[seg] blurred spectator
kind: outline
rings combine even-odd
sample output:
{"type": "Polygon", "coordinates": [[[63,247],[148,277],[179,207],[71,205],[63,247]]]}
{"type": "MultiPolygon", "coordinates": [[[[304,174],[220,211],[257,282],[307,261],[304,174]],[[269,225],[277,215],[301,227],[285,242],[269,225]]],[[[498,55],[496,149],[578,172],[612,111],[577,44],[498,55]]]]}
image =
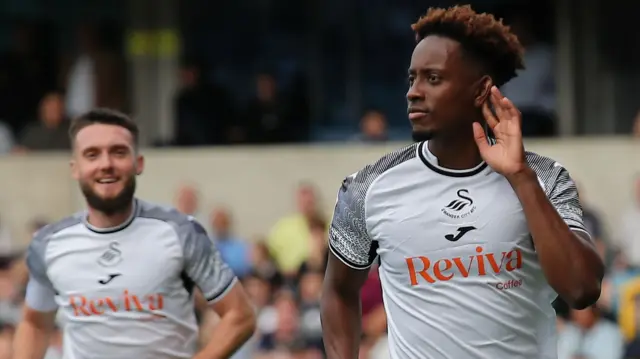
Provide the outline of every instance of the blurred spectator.
{"type": "Polygon", "coordinates": [[[233,98],[227,90],[219,86],[211,84],[206,80],[203,66],[195,61],[187,60],[180,70],[180,77],[181,87],[176,98],[176,121],[175,144],[179,146],[197,146],[225,144],[233,142],[240,142],[243,138],[244,134],[238,131],[233,98]]]}
{"type": "Polygon", "coordinates": [[[571,310],[570,317],[572,321],[564,325],[558,336],[558,359],[575,359],[579,358],[590,359],[622,359],[624,347],[622,336],[617,326],[613,323],[601,318],[599,310],[595,305],[591,307],[583,310],[571,310]]]}
{"type": "Polygon", "coordinates": [[[244,240],[235,236],[232,231],[232,227],[231,216],[228,210],[224,208],[217,208],[212,211],[211,218],[212,231],[211,235],[214,240],[223,260],[224,260],[239,278],[246,276],[251,270],[251,262],[250,247],[248,243],[244,240]]]}
{"type": "Polygon", "coordinates": [[[279,220],[274,226],[270,232],[267,242],[270,252],[279,270],[286,276],[291,276],[296,274],[300,267],[308,258],[312,244],[311,237],[310,225],[316,218],[322,218],[318,210],[316,191],[312,185],[306,183],[299,186],[297,190],[296,197],[298,210],[297,213],[287,216],[279,220]]]}
{"type": "Polygon", "coordinates": [[[322,358],[320,351],[312,346],[308,345],[307,340],[301,331],[300,314],[295,298],[294,293],[287,288],[278,292],[275,297],[273,308],[275,315],[274,326],[273,330],[264,334],[261,339],[259,347],[259,355],[255,358],[266,359],[278,359],[282,357],[295,359],[300,358],[322,358]]]}
{"type": "Polygon", "coordinates": [[[33,150],[37,151],[46,150],[67,150],[71,148],[68,132],[69,128],[69,122],[65,116],[65,108],[63,94],[56,92],[50,92],[42,99],[40,104],[38,121],[28,124],[19,138],[18,150],[33,150]]]}
{"type": "Polygon", "coordinates": [[[364,143],[376,143],[388,141],[387,128],[387,122],[385,117],[380,111],[370,110],[361,118],[360,127],[361,132],[355,136],[355,140],[364,143]]]}
{"type": "Polygon", "coordinates": [[[326,222],[322,218],[314,217],[309,220],[309,242],[310,248],[308,256],[301,266],[300,269],[301,272],[308,271],[322,271],[326,266],[328,258],[327,226],[326,222]]]}
{"type": "Polygon", "coordinates": [[[63,59],[60,82],[60,86],[66,90],[66,105],[69,116],[73,118],[95,107],[105,107],[125,111],[126,84],[123,59],[105,46],[102,32],[95,25],[87,23],[79,26],[76,33],[77,38],[76,53],[63,59]]]}
{"type": "Polygon", "coordinates": [[[183,184],[177,189],[175,197],[175,208],[182,213],[188,215],[192,216],[200,221],[200,223],[207,223],[200,220],[199,216],[200,214],[200,195],[198,190],[195,186],[188,184],[183,184]]]}
{"type": "Polygon", "coordinates": [[[267,279],[275,286],[280,285],[282,280],[280,275],[267,246],[263,241],[259,240],[251,247],[251,260],[254,272],[260,277],[267,279]]]}
{"type": "Polygon", "coordinates": [[[636,266],[640,266],[640,174],[638,174],[634,180],[633,188],[632,203],[630,207],[624,212],[620,226],[620,231],[617,235],[616,245],[625,253],[626,258],[631,265],[636,266]]]}
{"type": "Polygon", "coordinates": [[[307,347],[314,348],[321,352],[324,352],[322,337],[322,328],[320,314],[320,300],[323,278],[324,278],[323,271],[315,270],[304,272],[300,277],[298,290],[300,302],[300,330],[306,343],[307,347]]]}
{"type": "Polygon", "coordinates": [[[640,317],[637,310],[638,303],[637,298],[640,297],[640,268],[629,265],[623,252],[619,252],[616,256],[613,264],[603,282],[601,296],[598,302],[599,307],[612,313],[612,317],[617,318],[619,325],[626,340],[630,341],[640,337],[640,317]]]}
{"type": "Polygon", "coordinates": [[[512,30],[518,37],[525,49],[524,58],[525,69],[518,71],[518,76],[504,85],[501,90],[518,108],[522,115],[522,130],[524,136],[543,137],[555,135],[556,131],[555,116],[556,102],[555,87],[555,50],[549,45],[537,40],[533,28],[534,21],[526,9],[517,9],[510,18],[510,25],[512,30]]]}
{"type": "Polygon", "coordinates": [[[294,130],[298,126],[294,121],[307,121],[307,119],[299,118],[294,118],[295,114],[289,113],[289,105],[281,95],[278,90],[278,85],[274,76],[268,73],[261,73],[256,78],[256,94],[254,99],[248,104],[244,122],[244,130],[247,136],[247,142],[254,144],[273,144],[299,141],[294,130]]]}

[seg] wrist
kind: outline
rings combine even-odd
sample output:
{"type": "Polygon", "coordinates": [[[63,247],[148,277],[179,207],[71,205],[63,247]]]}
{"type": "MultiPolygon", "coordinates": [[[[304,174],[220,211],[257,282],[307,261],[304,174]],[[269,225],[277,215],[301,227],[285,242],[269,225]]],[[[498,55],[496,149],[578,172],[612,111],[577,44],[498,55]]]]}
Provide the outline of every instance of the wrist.
{"type": "Polygon", "coordinates": [[[532,183],[537,183],[538,179],[536,173],[528,166],[524,166],[523,168],[509,175],[505,176],[513,188],[516,189],[519,187],[532,183]]]}

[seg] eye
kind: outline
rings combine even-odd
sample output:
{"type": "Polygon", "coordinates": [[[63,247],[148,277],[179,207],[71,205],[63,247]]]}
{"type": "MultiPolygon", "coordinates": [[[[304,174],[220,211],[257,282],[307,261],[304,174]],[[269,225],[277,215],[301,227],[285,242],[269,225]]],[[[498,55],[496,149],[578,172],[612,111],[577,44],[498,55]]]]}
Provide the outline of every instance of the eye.
{"type": "Polygon", "coordinates": [[[413,85],[415,81],[415,77],[413,76],[409,76],[408,79],[408,84],[409,86],[413,86],[413,85]]]}
{"type": "Polygon", "coordinates": [[[440,82],[441,81],[441,77],[439,75],[435,74],[429,74],[427,79],[429,83],[434,84],[436,84],[440,82]]]}

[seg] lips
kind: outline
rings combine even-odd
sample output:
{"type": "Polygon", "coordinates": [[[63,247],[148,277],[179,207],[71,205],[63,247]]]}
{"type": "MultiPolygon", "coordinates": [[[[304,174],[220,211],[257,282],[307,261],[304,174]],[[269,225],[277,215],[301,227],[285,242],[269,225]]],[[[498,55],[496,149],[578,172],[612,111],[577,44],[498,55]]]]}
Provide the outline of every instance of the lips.
{"type": "Polygon", "coordinates": [[[429,110],[421,108],[415,107],[409,107],[407,113],[408,111],[408,116],[410,120],[413,120],[425,117],[430,114],[429,110]]]}
{"type": "Polygon", "coordinates": [[[410,120],[415,120],[420,118],[425,117],[430,113],[426,112],[410,112],[408,116],[410,120]]]}
{"type": "Polygon", "coordinates": [[[119,180],[116,178],[103,178],[105,179],[100,179],[96,181],[97,183],[102,184],[111,184],[116,182],[119,180]]]}

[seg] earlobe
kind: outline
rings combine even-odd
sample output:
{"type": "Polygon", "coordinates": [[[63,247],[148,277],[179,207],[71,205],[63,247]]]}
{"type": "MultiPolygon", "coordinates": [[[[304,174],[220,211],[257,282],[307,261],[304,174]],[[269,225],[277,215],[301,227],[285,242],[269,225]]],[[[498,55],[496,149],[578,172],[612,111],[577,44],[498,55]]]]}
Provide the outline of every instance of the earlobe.
{"type": "Polygon", "coordinates": [[[140,175],[143,173],[144,167],[144,157],[140,155],[139,157],[138,155],[136,166],[136,175],[140,175]]]}

